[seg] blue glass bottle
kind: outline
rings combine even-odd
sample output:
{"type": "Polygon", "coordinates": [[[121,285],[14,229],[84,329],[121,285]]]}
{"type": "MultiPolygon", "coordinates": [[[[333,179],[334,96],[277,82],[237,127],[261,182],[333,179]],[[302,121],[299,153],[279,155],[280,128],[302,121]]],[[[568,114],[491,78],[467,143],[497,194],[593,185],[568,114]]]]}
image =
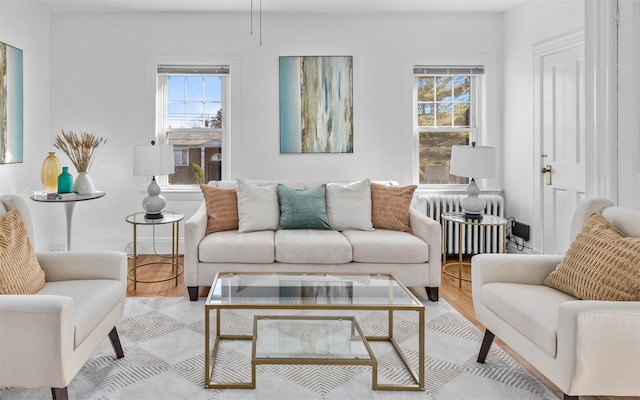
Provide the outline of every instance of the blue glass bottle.
{"type": "Polygon", "coordinates": [[[68,171],[68,167],[62,167],[62,173],[58,177],[58,193],[69,193],[73,192],[73,179],[72,175],[68,171]]]}

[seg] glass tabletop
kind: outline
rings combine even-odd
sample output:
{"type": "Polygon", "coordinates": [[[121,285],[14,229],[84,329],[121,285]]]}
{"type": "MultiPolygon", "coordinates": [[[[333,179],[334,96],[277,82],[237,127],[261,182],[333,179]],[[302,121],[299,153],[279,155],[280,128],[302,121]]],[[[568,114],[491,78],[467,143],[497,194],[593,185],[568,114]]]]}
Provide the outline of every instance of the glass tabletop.
{"type": "Polygon", "coordinates": [[[34,193],[31,197],[32,200],[40,202],[72,202],[90,200],[99,198],[105,196],[105,192],[101,191],[97,191],[90,194],[67,193],[55,196],[42,192],[34,193]]]}
{"type": "Polygon", "coordinates": [[[325,306],[337,307],[362,306],[423,306],[414,296],[390,274],[360,274],[286,273],[220,273],[214,282],[206,302],[207,305],[220,305],[233,306],[260,305],[265,306],[278,305],[282,306],[293,305],[300,305],[304,307],[325,306]]]}
{"type": "Polygon", "coordinates": [[[354,317],[320,317],[306,316],[302,317],[290,316],[255,316],[255,358],[260,359],[297,359],[368,360],[373,359],[362,338],[362,334],[354,317]]]}
{"type": "Polygon", "coordinates": [[[167,224],[176,222],[180,221],[184,218],[184,214],[179,212],[167,211],[162,211],[163,217],[164,218],[152,219],[145,218],[146,212],[141,212],[133,214],[126,217],[126,222],[134,224],[148,225],[161,224],[167,224]]]}
{"type": "Polygon", "coordinates": [[[442,219],[464,224],[472,225],[485,226],[506,225],[507,221],[506,219],[498,216],[487,214],[483,214],[481,219],[474,219],[466,218],[463,212],[448,212],[441,215],[442,219]]]}

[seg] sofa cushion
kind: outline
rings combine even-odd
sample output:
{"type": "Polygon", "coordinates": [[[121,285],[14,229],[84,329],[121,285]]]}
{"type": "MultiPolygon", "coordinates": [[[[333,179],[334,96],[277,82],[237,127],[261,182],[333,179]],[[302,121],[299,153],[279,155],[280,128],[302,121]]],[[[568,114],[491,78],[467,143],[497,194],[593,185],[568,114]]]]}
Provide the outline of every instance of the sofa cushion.
{"type": "Polygon", "coordinates": [[[279,229],[331,229],[326,212],[325,186],[324,184],[313,189],[303,190],[292,188],[279,184],[277,188],[280,205],[280,218],[279,229]]]}
{"type": "Polygon", "coordinates": [[[277,262],[288,263],[321,264],[337,264],[352,262],[352,254],[351,247],[347,239],[339,232],[331,230],[299,229],[297,230],[279,230],[275,232],[275,258],[277,262]]]}
{"type": "Polygon", "coordinates": [[[481,288],[483,304],[518,332],[530,340],[551,357],[556,357],[556,347],[558,318],[560,305],[565,302],[577,300],[576,298],[560,291],[541,285],[534,285],[510,283],[494,283],[483,284],[481,288]]]}
{"type": "Polygon", "coordinates": [[[402,231],[412,233],[409,220],[409,209],[414,192],[417,187],[416,185],[401,187],[393,187],[371,183],[372,211],[372,219],[373,227],[377,229],[385,229],[402,231]]]}
{"type": "Polygon", "coordinates": [[[205,185],[200,185],[202,190],[208,217],[207,222],[206,234],[222,231],[238,229],[238,219],[237,196],[235,189],[223,189],[205,185]]]}
{"type": "Polygon", "coordinates": [[[336,230],[373,230],[373,225],[371,221],[371,202],[370,179],[366,179],[348,184],[328,183],[326,186],[326,205],[329,224],[336,230]]]}
{"type": "Polygon", "coordinates": [[[429,261],[429,245],[419,238],[411,234],[392,230],[377,229],[372,231],[359,231],[355,230],[341,232],[348,240],[352,248],[352,257],[354,262],[385,263],[424,263],[429,261]]]}
{"type": "Polygon", "coordinates": [[[581,230],[558,266],[545,280],[543,284],[567,293],[580,299],[591,300],[626,301],[640,301],[640,238],[626,237],[600,214],[592,213],[587,219],[581,230]]]}
{"type": "Polygon", "coordinates": [[[255,184],[237,178],[238,206],[239,224],[238,231],[242,233],[266,230],[275,230],[278,228],[280,213],[277,190],[277,186],[275,183],[255,184]]]}
{"type": "Polygon", "coordinates": [[[122,286],[122,282],[115,280],[73,280],[69,281],[47,282],[37,295],[57,295],[71,297],[74,303],[75,317],[75,332],[74,343],[76,347],[82,343],[87,337],[123,299],[122,286]]]}
{"type": "Polygon", "coordinates": [[[240,234],[236,231],[225,231],[206,236],[200,243],[198,247],[200,262],[207,262],[220,263],[224,262],[233,263],[256,263],[258,264],[274,262],[274,232],[270,230],[251,232],[240,234]]]}
{"type": "Polygon", "coordinates": [[[18,209],[14,209],[0,216],[0,294],[33,294],[42,288],[45,283],[45,274],[38,262],[29,239],[28,234],[20,213],[18,209]]]}

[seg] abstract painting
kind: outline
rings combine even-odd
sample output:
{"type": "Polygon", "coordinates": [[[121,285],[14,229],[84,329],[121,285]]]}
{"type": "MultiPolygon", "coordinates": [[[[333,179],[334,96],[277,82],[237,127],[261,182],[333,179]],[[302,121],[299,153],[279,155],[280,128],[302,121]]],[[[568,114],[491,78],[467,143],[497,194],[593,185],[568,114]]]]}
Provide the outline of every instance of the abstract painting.
{"type": "Polygon", "coordinates": [[[353,56],[284,56],[279,58],[280,98],[280,153],[353,153],[353,56]]]}
{"type": "Polygon", "coordinates": [[[0,42],[0,164],[19,163],[23,162],[23,63],[22,50],[16,48],[0,42]]]}

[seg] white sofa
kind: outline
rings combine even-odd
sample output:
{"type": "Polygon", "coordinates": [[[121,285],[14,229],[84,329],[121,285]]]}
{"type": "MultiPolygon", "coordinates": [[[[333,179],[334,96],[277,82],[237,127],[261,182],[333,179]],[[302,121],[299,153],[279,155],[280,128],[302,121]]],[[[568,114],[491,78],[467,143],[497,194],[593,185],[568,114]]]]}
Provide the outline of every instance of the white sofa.
{"type": "MultiPolygon", "coordinates": [[[[437,301],[441,277],[441,231],[438,223],[413,209],[409,209],[411,233],[382,229],[366,231],[358,230],[316,230],[310,229],[272,230],[244,233],[233,230],[218,232],[206,235],[207,219],[207,209],[204,201],[196,213],[185,222],[184,276],[191,300],[197,300],[199,286],[210,286],[217,272],[312,272],[335,273],[392,273],[406,286],[425,287],[430,300],[437,301]]],[[[290,187],[306,190],[317,187],[325,182],[309,181],[253,181],[254,184],[280,183],[290,187]]],[[[232,188],[237,187],[237,181],[208,182],[211,187],[232,188]]]]}
{"type": "MultiPolygon", "coordinates": [[[[121,252],[40,252],[36,253],[37,260],[45,274],[45,285],[34,294],[0,294],[0,387],[18,387],[27,388],[50,387],[54,399],[67,399],[67,386],[105,338],[109,337],[118,358],[124,356],[115,326],[123,314],[126,291],[126,254],[121,252]]],[[[33,243],[33,230],[28,205],[20,196],[6,195],[0,197],[0,215],[15,209],[19,210],[31,243],[33,243]]]]}
{"type": "MultiPolygon", "coordinates": [[[[543,284],[545,280],[561,261],[562,255],[483,254],[472,257],[472,281],[473,301],[476,317],[487,329],[478,360],[484,362],[493,339],[496,335],[545,376],[565,394],[565,399],[577,399],[579,395],[640,396],[640,301],[608,301],[582,300],[543,284]]],[[[640,209],[613,207],[610,201],[602,199],[589,199],[580,204],[574,215],[571,230],[572,240],[576,238],[590,213],[599,213],[627,237],[640,237],[640,209]]]]}

